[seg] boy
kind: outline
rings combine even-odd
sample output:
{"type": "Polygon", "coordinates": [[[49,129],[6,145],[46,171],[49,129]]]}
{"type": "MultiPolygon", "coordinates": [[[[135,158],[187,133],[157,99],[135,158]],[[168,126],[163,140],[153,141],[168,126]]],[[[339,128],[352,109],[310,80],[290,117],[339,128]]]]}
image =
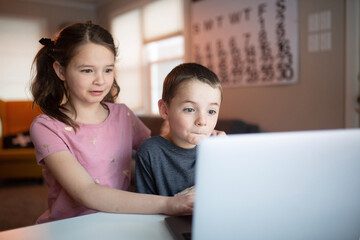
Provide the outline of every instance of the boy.
{"type": "Polygon", "coordinates": [[[136,191],[140,193],[145,193],[172,196],[194,185],[194,179],[196,156],[196,147],[200,140],[211,135],[225,135],[225,132],[219,132],[214,130],[218,117],[220,106],[222,99],[222,90],[220,82],[216,74],[207,68],[199,64],[193,63],[185,63],[174,68],[167,76],[164,81],[162,99],[159,100],[158,104],[160,116],[166,121],[168,121],[169,130],[166,135],[153,137],[143,142],[139,148],[136,157],[136,191]]]}

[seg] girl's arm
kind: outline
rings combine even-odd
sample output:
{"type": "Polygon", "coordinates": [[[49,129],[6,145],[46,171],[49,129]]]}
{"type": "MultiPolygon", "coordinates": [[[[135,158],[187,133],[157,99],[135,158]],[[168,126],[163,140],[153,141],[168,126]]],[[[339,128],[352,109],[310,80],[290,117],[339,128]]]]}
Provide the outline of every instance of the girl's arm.
{"type": "Polygon", "coordinates": [[[84,168],[82,167],[71,153],[67,151],[62,151],[50,155],[44,159],[46,165],[60,184],[75,201],[88,208],[103,212],[122,213],[158,214],[177,215],[192,213],[194,200],[194,193],[169,197],[146,194],[141,194],[110,188],[96,184],[84,168]]]}

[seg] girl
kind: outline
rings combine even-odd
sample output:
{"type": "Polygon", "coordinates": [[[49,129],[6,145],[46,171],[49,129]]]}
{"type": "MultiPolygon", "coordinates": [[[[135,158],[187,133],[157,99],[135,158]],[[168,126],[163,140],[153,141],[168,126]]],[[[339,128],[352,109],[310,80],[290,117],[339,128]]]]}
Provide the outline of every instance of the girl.
{"type": "Polygon", "coordinates": [[[35,57],[36,73],[31,88],[35,103],[40,107],[43,113],[34,120],[30,130],[31,138],[34,144],[38,164],[42,165],[44,177],[49,186],[48,205],[48,210],[38,219],[37,224],[91,213],[98,211],[118,213],[137,213],[150,214],[161,213],[169,215],[177,215],[191,213],[193,208],[194,193],[172,197],[167,197],[144,194],[139,194],[127,191],[130,180],[130,164],[132,149],[136,149],[142,141],[150,137],[150,132],[140,120],[125,105],[114,103],[120,89],[116,82],[114,73],[115,67],[116,50],[111,34],[100,26],[90,23],[82,24],[78,23],[68,26],[61,31],[55,41],[48,39],[39,40],[44,46],[35,57]]]}

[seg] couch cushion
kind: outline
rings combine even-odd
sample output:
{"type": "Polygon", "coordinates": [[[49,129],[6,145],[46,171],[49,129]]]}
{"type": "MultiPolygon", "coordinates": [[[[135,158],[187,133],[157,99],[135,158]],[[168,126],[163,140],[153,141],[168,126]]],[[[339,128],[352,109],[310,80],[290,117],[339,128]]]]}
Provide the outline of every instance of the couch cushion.
{"type": "Polygon", "coordinates": [[[29,131],[25,131],[27,132],[21,132],[13,135],[7,136],[3,138],[3,149],[20,148],[34,148],[34,146],[30,138],[29,131]]]}

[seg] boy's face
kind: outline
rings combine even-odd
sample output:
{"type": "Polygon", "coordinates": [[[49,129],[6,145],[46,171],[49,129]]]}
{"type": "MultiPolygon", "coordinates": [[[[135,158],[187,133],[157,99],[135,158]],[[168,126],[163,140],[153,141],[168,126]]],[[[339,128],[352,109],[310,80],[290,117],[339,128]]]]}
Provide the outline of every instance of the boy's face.
{"type": "Polygon", "coordinates": [[[201,139],[210,135],[213,131],[217,122],[221,101],[221,93],[218,88],[214,88],[207,84],[195,79],[196,80],[190,80],[180,84],[175,96],[171,101],[169,105],[166,105],[161,99],[159,102],[159,108],[161,116],[165,119],[169,121],[170,132],[166,137],[169,141],[180,147],[188,149],[196,146],[201,139]]]}

